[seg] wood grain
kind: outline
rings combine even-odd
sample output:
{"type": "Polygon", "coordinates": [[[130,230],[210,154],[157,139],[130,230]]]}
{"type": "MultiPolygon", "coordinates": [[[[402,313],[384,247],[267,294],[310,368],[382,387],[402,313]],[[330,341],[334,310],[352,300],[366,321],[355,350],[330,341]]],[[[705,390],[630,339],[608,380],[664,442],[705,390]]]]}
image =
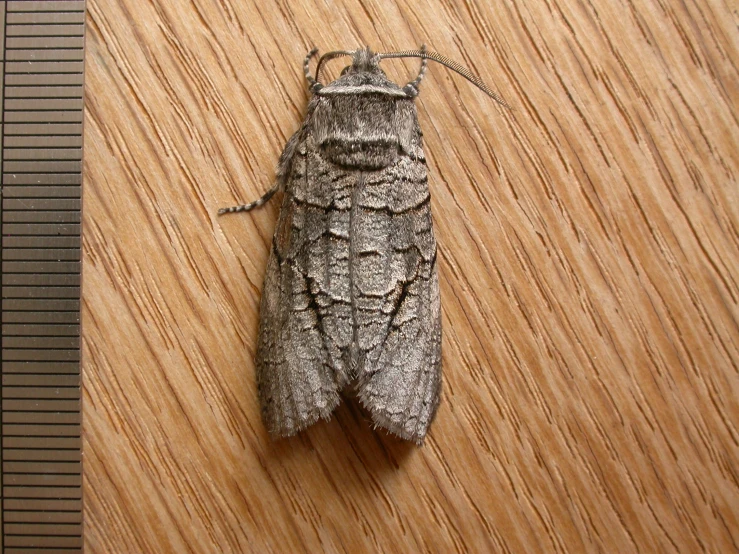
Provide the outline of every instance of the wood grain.
{"type": "MultiPolygon", "coordinates": [[[[739,552],[739,186],[739,19],[736,5],[718,0],[632,2],[552,0],[537,2],[346,0],[259,3],[252,0],[88,0],[85,131],[83,340],[85,545],[88,553],[143,552],[739,552]],[[307,94],[300,64],[309,47],[403,49],[424,44],[470,67],[514,106],[504,110],[458,76],[432,64],[418,102],[429,162],[442,285],[444,387],[442,405],[423,449],[373,431],[356,403],[345,403],[333,418],[292,439],[270,442],[259,418],[253,365],[261,284],[279,202],[251,214],[218,218],[216,208],[255,199],[271,185],[279,152],[301,121],[307,94]]],[[[387,60],[387,73],[399,82],[416,72],[415,61],[387,60]]],[[[328,66],[335,77],[342,63],[328,66]]]]}

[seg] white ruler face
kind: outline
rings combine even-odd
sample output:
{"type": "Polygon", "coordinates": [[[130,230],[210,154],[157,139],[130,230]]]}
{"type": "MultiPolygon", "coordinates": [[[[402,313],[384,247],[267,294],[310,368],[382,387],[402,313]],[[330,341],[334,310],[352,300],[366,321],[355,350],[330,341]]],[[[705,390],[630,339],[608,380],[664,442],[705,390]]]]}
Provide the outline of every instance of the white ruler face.
{"type": "Polygon", "coordinates": [[[80,365],[80,249],[83,92],[84,1],[0,1],[3,21],[2,80],[2,367],[2,553],[82,552],[80,365]]]}

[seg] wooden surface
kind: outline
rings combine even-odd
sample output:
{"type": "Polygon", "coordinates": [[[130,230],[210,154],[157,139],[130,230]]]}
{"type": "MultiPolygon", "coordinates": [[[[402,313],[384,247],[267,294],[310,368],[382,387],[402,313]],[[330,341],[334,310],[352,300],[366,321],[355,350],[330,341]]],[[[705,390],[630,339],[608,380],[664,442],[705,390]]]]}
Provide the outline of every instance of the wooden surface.
{"type": "MultiPolygon", "coordinates": [[[[547,2],[464,2],[191,0],[88,0],[85,135],[83,345],[85,542],[88,553],[221,552],[730,552],[739,550],[739,329],[739,109],[737,5],[719,0],[632,2],[554,0],[547,2]],[[300,63],[313,44],[325,51],[368,44],[378,50],[414,48],[422,43],[472,68],[515,108],[503,110],[460,77],[432,64],[418,101],[427,152],[439,253],[444,325],[442,405],[423,449],[371,430],[364,413],[352,402],[297,438],[271,443],[259,418],[253,363],[261,286],[279,201],[251,214],[217,218],[216,208],[254,199],[271,186],[277,157],[300,121],[308,97],[300,63]]],[[[417,70],[416,60],[385,62],[387,73],[401,83],[417,70]]],[[[344,63],[334,61],[328,73],[336,77],[344,63]]]]}

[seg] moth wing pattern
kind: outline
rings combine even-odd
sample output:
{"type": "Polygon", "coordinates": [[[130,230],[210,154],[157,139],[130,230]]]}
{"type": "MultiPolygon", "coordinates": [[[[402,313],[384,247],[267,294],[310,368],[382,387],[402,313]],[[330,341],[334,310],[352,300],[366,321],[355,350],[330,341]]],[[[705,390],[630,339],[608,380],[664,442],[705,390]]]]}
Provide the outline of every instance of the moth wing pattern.
{"type": "Polygon", "coordinates": [[[307,146],[305,127],[296,133],[286,147],[278,169],[278,174],[284,174],[286,192],[275,231],[265,277],[260,310],[260,324],[256,360],[257,382],[263,418],[269,433],[278,436],[291,436],[322,418],[328,419],[340,400],[339,392],[345,380],[337,377],[327,344],[324,326],[331,324],[323,315],[321,307],[330,303],[320,289],[320,282],[316,277],[316,266],[333,254],[319,238],[318,244],[313,240],[325,227],[316,213],[322,210],[295,199],[305,195],[307,146]]]}
{"type": "Polygon", "coordinates": [[[420,128],[405,153],[399,156],[395,163],[379,172],[367,174],[358,189],[352,232],[356,260],[353,268],[356,312],[357,340],[360,353],[357,370],[357,391],[361,402],[370,412],[374,423],[405,439],[422,442],[438,407],[441,384],[441,317],[436,257],[436,243],[433,231],[426,163],[421,144],[420,128]]]}
{"type": "Polygon", "coordinates": [[[257,380],[263,415],[269,431],[278,436],[291,436],[321,418],[327,419],[340,400],[340,391],[353,384],[363,405],[368,409],[375,424],[405,439],[422,442],[438,405],[441,380],[441,325],[435,242],[432,226],[426,165],[419,137],[410,156],[399,156],[395,163],[381,171],[361,172],[339,168],[321,156],[310,128],[297,133],[286,179],[285,194],[273,241],[262,297],[257,363],[257,380]]]}

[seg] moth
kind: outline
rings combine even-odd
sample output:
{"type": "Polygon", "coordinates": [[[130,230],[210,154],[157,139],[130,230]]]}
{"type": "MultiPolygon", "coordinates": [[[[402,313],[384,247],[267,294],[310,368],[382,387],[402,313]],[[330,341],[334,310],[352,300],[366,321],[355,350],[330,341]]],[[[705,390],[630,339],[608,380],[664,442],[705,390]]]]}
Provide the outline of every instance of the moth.
{"type": "Polygon", "coordinates": [[[506,104],[466,69],[441,55],[427,50],[375,53],[368,47],[350,51],[331,51],[320,58],[314,79],[308,65],[317,52],[316,48],[305,57],[304,70],[311,95],[304,122],[288,142],[278,162],[275,185],[256,202],[219,210],[219,214],[248,211],[264,204],[280,189],[285,192],[272,244],[262,293],[256,363],[258,391],[264,423],[274,437],[290,436],[331,415],[345,389],[353,389],[375,425],[403,438],[422,444],[439,404],[441,384],[441,320],[436,241],[433,233],[426,160],[414,101],[429,60],[441,63],[465,77],[497,101],[506,104]],[[382,59],[412,57],[422,59],[418,76],[402,87],[389,80],[379,65],[382,59]],[[323,86],[319,81],[322,64],[341,55],[353,59],[335,81],[323,86]]]}

